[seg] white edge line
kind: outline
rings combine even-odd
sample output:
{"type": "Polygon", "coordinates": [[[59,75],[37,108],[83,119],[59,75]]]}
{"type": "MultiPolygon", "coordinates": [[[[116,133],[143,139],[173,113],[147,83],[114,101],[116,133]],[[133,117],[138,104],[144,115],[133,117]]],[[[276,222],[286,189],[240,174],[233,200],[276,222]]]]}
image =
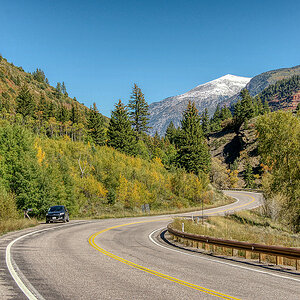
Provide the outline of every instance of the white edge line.
{"type": "Polygon", "coordinates": [[[187,253],[161,245],[152,238],[153,234],[157,232],[158,231],[165,229],[165,227],[162,227],[151,232],[148,236],[148,237],[150,240],[152,242],[158,246],[159,246],[166,249],[186,255],[196,257],[200,259],[226,265],[251,271],[266,274],[272,276],[273,276],[290,280],[294,280],[295,281],[300,282],[300,280],[292,277],[284,276],[277,274],[272,273],[260,270],[255,270],[257,269],[250,268],[243,266],[237,265],[230,263],[213,259],[212,259],[198,255],[187,253]]]}
{"type": "MultiPolygon", "coordinates": [[[[57,228],[60,228],[67,225],[60,225],[62,226],[58,226],[35,231],[28,233],[17,238],[10,242],[6,248],[6,264],[9,271],[11,275],[15,282],[28,299],[33,300],[44,299],[34,288],[32,285],[31,288],[32,289],[34,293],[33,293],[29,290],[19,276],[13,266],[11,256],[11,248],[13,244],[22,239],[28,236],[38,233],[46,231],[53,230],[57,228]],[[38,298],[33,294],[37,294],[39,298],[38,298]]],[[[78,222],[76,223],[70,224],[68,227],[71,225],[79,224],[83,222],[78,222]]]]}

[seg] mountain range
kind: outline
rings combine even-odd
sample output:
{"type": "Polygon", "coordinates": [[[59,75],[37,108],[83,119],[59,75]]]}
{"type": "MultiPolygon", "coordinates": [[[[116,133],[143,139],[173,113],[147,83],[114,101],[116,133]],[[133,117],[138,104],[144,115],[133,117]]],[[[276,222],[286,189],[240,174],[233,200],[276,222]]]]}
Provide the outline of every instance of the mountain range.
{"type": "MultiPolygon", "coordinates": [[[[252,96],[258,95],[268,87],[281,80],[290,78],[296,75],[300,75],[300,65],[289,68],[284,68],[268,71],[260,74],[252,78],[237,76],[229,74],[214,80],[198,86],[187,92],[177,96],[169,97],[161,101],[153,103],[149,105],[150,119],[149,123],[151,127],[150,134],[154,135],[156,131],[161,135],[164,135],[167,128],[171,121],[178,127],[184,111],[189,101],[194,101],[200,114],[207,108],[209,115],[212,116],[218,104],[221,106],[225,105],[229,106],[237,101],[241,90],[247,88],[252,96]]],[[[272,99],[268,99],[270,105],[272,108],[272,99]]],[[[278,106],[273,109],[279,109],[283,108],[278,106]]]]}
{"type": "Polygon", "coordinates": [[[251,78],[243,77],[228,74],[226,75],[214,80],[198,86],[183,94],[177,96],[169,97],[159,102],[156,102],[149,105],[150,116],[150,120],[149,124],[152,128],[150,134],[153,135],[156,131],[163,136],[171,120],[177,128],[180,124],[181,116],[189,101],[195,102],[196,106],[200,113],[206,108],[207,108],[209,115],[213,114],[218,104],[222,106],[233,96],[237,94],[250,82],[251,78]]]}

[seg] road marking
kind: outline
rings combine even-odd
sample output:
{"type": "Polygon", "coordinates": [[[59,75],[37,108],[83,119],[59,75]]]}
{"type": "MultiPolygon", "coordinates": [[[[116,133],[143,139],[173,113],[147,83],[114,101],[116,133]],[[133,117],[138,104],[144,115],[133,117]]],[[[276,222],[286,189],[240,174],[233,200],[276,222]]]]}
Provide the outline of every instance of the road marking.
{"type": "MultiPolygon", "coordinates": [[[[227,211],[231,210],[235,210],[235,209],[247,206],[256,201],[256,199],[252,196],[242,193],[238,193],[241,195],[247,196],[251,198],[253,200],[251,201],[246,203],[238,206],[235,206],[231,208],[229,208],[222,210],[214,212],[207,212],[206,215],[216,214],[227,211]]],[[[239,199],[236,198],[238,201],[239,203],[239,199]]]]}
{"type": "Polygon", "coordinates": [[[69,227],[75,225],[84,223],[89,223],[90,221],[87,222],[85,221],[81,222],[78,222],[66,225],[55,226],[55,227],[43,229],[31,232],[21,236],[17,238],[10,242],[6,248],[6,264],[9,271],[12,277],[18,286],[28,299],[33,300],[42,300],[44,299],[32,285],[28,282],[27,287],[20,277],[13,265],[11,254],[11,249],[14,244],[15,243],[20,240],[28,236],[32,235],[46,231],[53,230],[57,228],[65,227],[69,227]],[[30,284],[30,290],[28,287],[30,284]]]}
{"type": "MultiPolygon", "coordinates": [[[[72,224],[57,226],[50,228],[35,231],[24,235],[17,238],[11,242],[9,244],[6,248],[6,264],[9,271],[12,277],[18,286],[28,299],[33,300],[44,299],[28,281],[27,285],[23,282],[19,275],[17,270],[14,268],[12,259],[11,254],[11,249],[14,244],[18,241],[28,236],[38,233],[51,230],[62,227],[70,226],[92,222],[93,221],[83,221],[81,222],[77,222],[72,224]]],[[[144,267],[136,265],[135,268],[138,268],[146,272],[154,274],[151,272],[158,273],[154,275],[179,283],[176,278],[173,278],[167,275],[161,274],[155,271],[148,269],[147,271],[144,267]]],[[[111,229],[132,224],[160,221],[164,220],[168,220],[169,218],[159,219],[154,220],[137,222],[128,224],[115,226],[102,231],[100,232],[102,233],[111,229]]],[[[194,289],[202,288],[200,290],[204,289],[206,288],[199,287],[189,283],[182,281],[180,284],[188,286],[194,289]]],[[[220,297],[224,299],[237,299],[232,297],[224,295],[222,297],[216,295],[214,296],[220,297]]],[[[217,213],[230,210],[235,208],[230,208],[220,211],[214,213],[217,213]]],[[[124,260],[124,264],[125,263],[129,264],[129,261],[124,260]]],[[[120,260],[124,259],[114,256],[120,260]]],[[[219,292],[210,291],[217,294],[219,292]]],[[[251,202],[246,204],[247,205],[253,202],[252,200],[251,202]]],[[[135,264],[130,262],[130,265],[135,264]]],[[[211,214],[210,212],[206,214],[211,214]]],[[[99,251],[100,246],[99,249],[95,248],[99,251]]],[[[97,248],[98,246],[95,244],[97,248]]],[[[105,251],[104,249],[101,250],[105,251]]]]}
{"type": "MultiPolygon", "coordinates": [[[[165,228],[164,226],[163,228],[157,229],[150,233],[148,237],[154,244],[163,248],[186,255],[191,256],[197,257],[200,259],[222,264],[228,265],[237,268],[239,268],[265,274],[272,276],[281,278],[295,281],[300,282],[300,280],[295,278],[272,273],[247,267],[233,264],[231,263],[221,261],[200,256],[194,254],[186,253],[176,249],[172,249],[156,242],[152,237],[154,233],[165,228]]],[[[248,205],[254,202],[255,198],[247,194],[242,193],[238,193],[247,196],[253,199],[252,201],[245,204],[234,207],[232,209],[240,208],[248,205]]],[[[227,210],[231,210],[230,208],[225,210],[214,212],[206,213],[206,215],[209,214],[214,214],[226,211],[227,210]]]]}
{"type": "Polygon", "coordinates": [[[233,297],[201,286],[187,282],[182,280],[156,271],[137,264],[113,254],[102,248],[98,246],[95,242],[95,238],[101,234],[110,230],[121,227],[143,223],[154,222],[168,220],[169,218],[165,219],[161,219],[145,221],[134,222],[115,226],[107,228],[96,233],[91,236],[89,240],[90,245],[101,253],[105,255],[123,263],[132,267],[148,273],[161,278],[168,280],[199,291],[224,299],[233,299],[237,300],[238,298],[233,297]]]}
{"type": "Polygon", "coordinates": [[[170,248],[163,245],[162,245],[154,240],[152,236],[158,231],[165,229],[165,227],[162,227],[162,228],[154,230],[154,231],[150,233],[148,237],[150,240],[152,242],[158,246],[169,250],[170,251],[177,252],[186,255],[196,257],[200,259],[230,266],[237,268],[239,268],[265,274],[272,276],[278,277],[295,281],[300,282],[300,280],[292,277],[284,276],[277,274],[271,273],[266,271],[258,270],[251,268],[250,268],[243,266],[238,265],[231,263],[226,262],[217,260],[218,259],[213,259],[206,257],[201,256],[196,254],[187,253],[179,250],[170,248]]]}
{"type": "MultiPolygon", "coordinates": [[[[168,220],[169,218],[160,219],[145,221],[134,222],[115,226],[107,228],[94,234],[89,238],[89,242],[91,246],[103,254],[135,268],[151,274],[168,280],[191,288],[220,298],[227,299],[237,299],[237,298],[217,292],[197,285],[189,283],[179,279],[170,276],[150,269],[134,263],[111,253],[104,249],[98,246],[95,242],[95,238],[99,235],[110,230],[121,227],[143,223],[151,222],[155,222],[159,221],[168,220]]],[[[254,197],[244,194],[247,196],[253,199],[253,200],[242,205],[231,207],[221,210],[213,212],[208,212],[205,214],[215,214],[227,211],[232,210],[246,206],[256,201],[254,197]]],[[[240,199],[236,199],[239,200],[235,203],[238,203],[240,199]]]]}

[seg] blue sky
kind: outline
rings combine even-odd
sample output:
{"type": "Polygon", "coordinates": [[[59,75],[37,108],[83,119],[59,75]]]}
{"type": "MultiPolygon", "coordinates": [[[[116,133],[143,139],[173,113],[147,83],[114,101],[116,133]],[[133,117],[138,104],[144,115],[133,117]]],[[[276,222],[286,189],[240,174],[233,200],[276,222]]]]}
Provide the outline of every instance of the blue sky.
{"type": "Polygon", "coordinates": [[[0,53],[10,61],[30,72],[38,67],[43,69],[51,84],[55,86],[58,81],[65,82],[70,96],[74,97],[89,106],[95,102],[102,113],[108,116],[119,98],[127,104],[134,81],[141,87],[148,103],[162,100],[166,97],[183,93],[196,86],[229,73],[236,75],[251,77],[268,70],[300,64],[300,38],[299,21],[300,1],[264,1],[223,0],[215,1],[172,0],[148,1],[139,0],[57,1],[9,1],[3,0],[0,7],[0,53]]]}

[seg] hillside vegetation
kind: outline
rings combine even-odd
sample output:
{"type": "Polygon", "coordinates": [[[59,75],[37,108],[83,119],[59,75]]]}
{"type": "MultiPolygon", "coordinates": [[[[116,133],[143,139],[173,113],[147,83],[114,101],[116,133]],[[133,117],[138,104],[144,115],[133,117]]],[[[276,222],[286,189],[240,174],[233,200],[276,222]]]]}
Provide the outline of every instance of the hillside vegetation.
{"type": "MultiPolygon", "coordinates": [[[[198,112],[191,103],[187,108],[179,138],[176,145],[167,138],[161,138],[157,134],[153,137],[147,136],[148,124],[148,105],[140,88],[134,85],[128,106],[124,105],[121,100],[117,103],[109,122],[100,114],[95,104],[90,109],[69,98],[64,83],[58,83],[56,88],[51,87],[43,71],[38,69],[31,74],[24,72],[22,68],[14,66],[1,57],[0,66],[0,227],[7,231],[8,220],[19,219],[24,209],[32,208],[31,215],[39,218],[44,216],[49,206],[59,204],[66,205],[72,217],[86,217],[125,216],[142,214],[141,205],[149,204],[152,213],[171,212],[199,207],[202,202],[207,206],[221,204],[227,201],[226,197],[216,191],[210,186],[208,174],[210,167],[210,158],[206,142],[202,131],[198,112]]],[[[16,229],[27,225],[18,221],[8,227],[16,229]]],[[[35,221],[26,223],[32,225],[35,221]]]]}
{"type": "Polygon", "coordinates": [[[289,78],[296,75],[300,75],[300,65],[289,68],[285,68],[277,69],[265,72],[258,75],[252,78],[246,87],[252,96],[255,96],[262,92],[262,91],[270,85],[275,84],[277,81],[289,78]]]}
{"type": "Polygon", "coordinates": [[[181,208],[200,205],[201,200],[208,204],[214,201],[213,192],[208,190],[208,181],[206,176],[200,177],[180,169],[170,172],[166,170],[159,158],[148,161],[138,157],[132,157],[105,146],[100,147],[89,143],[71,141],[68,136],[58,139],[54,139],[33,135],[30,131],[17,124],[12,125],[2,122],[0,129],[0,165],[2,198],[0,198],[2,210],[0,218],[17,216],[16,208],[20,210],[32,207],[34,215],[42,216],[51,204],[63,204],[67,206],[73,216],[99,216],[107,212],[122,211],[126,210],[139,212],[142,204],[148,203],[153,210],[181,208]]]}
{"type": "MultiPolygon", "coordinates": [[[[237,187],[256,188],[263,189],[265,198],[264,209],[264,215],[287,226],[297,233],[300,229],[300,166],[299,162],[300,152],[300,115],[299,110],[293,111],[284,111],[268,112],[268,109],[264,109],[262,114],[256,115],[253,99],[247,91],[242,95],[242,101],[236,103],[233,117],[223,121],[224,126],[222,130],[209,135],[209,142],[212,155],[211,181],[220,188],[237,187]]],[[[258,96],[256,103],[262,103],[258,96]]],[[[282,82],[277,85],[281,86],[282,82]]]]}

